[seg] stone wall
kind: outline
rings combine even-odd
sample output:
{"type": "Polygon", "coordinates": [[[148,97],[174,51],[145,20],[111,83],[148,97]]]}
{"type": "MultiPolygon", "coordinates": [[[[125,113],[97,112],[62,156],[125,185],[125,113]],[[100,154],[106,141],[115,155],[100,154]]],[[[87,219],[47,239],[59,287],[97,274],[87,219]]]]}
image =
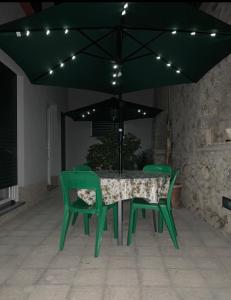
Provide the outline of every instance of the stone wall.
{"type": "MultiPolygon", "coordinates": [[[[173,144],[172,153],[172,163],[175,168],[180,168],[180,176],[178,180],[183,183],[182,199],[185,206],[197,211],[205,220],[215,227],[220,229],[224,232],[231,233],[231,213],[229,210],[222,208],[222,196],[226,196],[231,198],[231,144],[226,142],[227,137],[225,133],[225,128],[231,128],[231,103],[230,99],[231,93],[231,56],[228,56],[211,70],[196,84],[180,85],[172,87],[161,88],[156,90],[156,103],[163,106],[168,102],[168,91],[170,99],[170,116],[172,123],[172,140],[173,144]]],[[[231,3],[211,3],[207,2],[202,4],[199,8],[230,24],[231,22],[231,3]]],[[[163,124],[160,122],[156,128],[159,130],[163,124]]],[[[162,136],[159,143],[163,145],[162,136]]]]}

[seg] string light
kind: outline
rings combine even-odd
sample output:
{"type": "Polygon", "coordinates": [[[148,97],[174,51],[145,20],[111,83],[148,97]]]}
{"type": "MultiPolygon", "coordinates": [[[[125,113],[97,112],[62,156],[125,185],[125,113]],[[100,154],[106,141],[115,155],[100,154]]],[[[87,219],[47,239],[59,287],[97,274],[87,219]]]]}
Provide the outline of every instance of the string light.
{"type": "Polygon", "coordinates": [[[167,67],[171,67],[171,63],[169,61],[166,65],[167,67]]]}
{"type": "Polygon", "coordinates": [[[117,74],[115,73],[113,73],[113,78],[117,77],[117,74]]]}
{"type": "Polygon", "coordinates": [[[215,37],[216,36],[216,32],[215,34],[214,32],[210,34],[211,37],[215,37]]]}
{"type": "Polygon", "coordinates": [[[62,61],[60,64],[61,69],[62,68],[64,67],[64,63],[62,61]]]}
{"type": "Polygon", "coordinates": [[[172,35],[174,35],[178,32],[175,30],[173,32],[172,30],[172,35]]]}
{"type": "Polygon", "coordinates": [[[112,85],[116,85],[116,81],[112,81],[112,85]]]}
{"type": "Polygon", "coordinates": [[[122,14],[123,17],[126,13],[126,10],[123,10],[121,14],[122,14]]]}
{"type": "Polygon", "coordinates": [[[91,110],[94,112],[95,112],[95,109],[91,110]]]}
{"type": "Polygon", "coordinates": [[[46,31],[46,35],[49,35],[50,34],[50,30],[48,28],[46,31]]]}
{"type": "Polygon", "coordinates": [[[156,60],[160,60],[161,58],[161,56],[159,54],[157,57],[156,55],[156,60]]]}
{"type": "Polygon", "coordinates": [[[139,109],[136,111],[139,113],[141,113],[141,110],[139,109]]]}
{"type": "Polygon", "coordinates": [[[29,36],[30,35],[30,31],[28,30],[26,30],[26,36],[29,36]]]}
{"type": "Polygon", "coordinates": [[[72,60],[75,60],[76,58],[76,56],[74,55],[72,55],[72,60]]]}
{"type": "Polygon", "coordinates": [[[191,32],[190,34],[191,36],[195,36],[196,34],[196,32],[191,32]]]}
{"type": "Polygon", "coordinates": [[[51,68],[49,71],[50,76],[51,75],[53,74],[53,70],[51,68]]]}
{"type": "Polygon", "coordinates": [[[68,34],[69,30],[66,28],[64,31],[65,34],[68,34]]]}
{"type": "Polygon", "coordinates": [[[90,112],[88,110],[87,114],[90,115],[90,112]]]}
{"type": "Polygon", "coordinates": [[[124,9],[127,9],[128,7],[128,3],[125,3],[124,5],[124,9]]]}
{"type": "Polygon", "coordinates": [[[180,74],[181,72],[180,68],[179,70],[178,68],[176,71],[177,74],[180,74]]]}
{"type": "Polygon", "coordinates": [[[85,116],[86,115],[82,114],[82,118],[85,118],[85,116]]]}
{"type": "Polygon", "coordinates": [[[115,64],[114,66],[113,64],[113,69],[117,69],[118,67],[119,66],[115,64]]]}
{"type": "Polygon", "coordinates": [[[146,112],[143,112],[143,115],[146,115],[146,112]]]}

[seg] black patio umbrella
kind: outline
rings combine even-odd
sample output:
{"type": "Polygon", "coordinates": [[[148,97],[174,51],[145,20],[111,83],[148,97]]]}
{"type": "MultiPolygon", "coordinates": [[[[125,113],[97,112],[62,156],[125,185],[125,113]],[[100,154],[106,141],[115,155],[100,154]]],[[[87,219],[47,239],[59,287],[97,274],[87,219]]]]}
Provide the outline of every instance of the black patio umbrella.
{"type": "MultiPolygon", "coordinates": [[[[109,99],[90,105],[66,112],[64,115],[69,117],[76,121],[107,121],[119,124],[120,128],[119,129],[122,129],[122,126],[123,121],[138,119],[147,118],[153,118],[162,111],[161,109],[130,102],[122,100],[118,101],[118,98],[114,97],[109,98],[109,99]]],[[[122,130],[120,130],[119,133],[119,168],[120,174],[122,171],[122,139],[123,137],[122,130]]]]}
{"type": "Polygon", "coordinates": [[[22,67],[32,83],[37,84],[68,87],[83,89],[94,90],[116,95],[133,91],[169,85],[196,82],[212,67],[230,53],[231,47],[231,26],[201,11],[189,4],[182,2],[155,2],[151,3],[135,2],[128,3],[122,2],[98,2],[94,3],[86,2],[69,2],[56,5],[36,14],[0,26],[0,48],[14,59],[17,64],[22,67]]]}
{"type": "Polygon", "coordinates": [[[216,64],[231,52],[231,26],[201,11],[189,4],[182,2],[155,2],[151,3],[137,2],[98,2],[94,3],[86,2],[67,2],[48,8],[40,13],[11,22],[0,26],[0,46],[25,72],[32,83],[37,84],[68,87],[99,91],[118,96],[119,102],[122,98],[122,93],[169,85],[197,82],[202,77],[216,64]]]}
{"type": "Polygon", "coordinates": [[[66,112],[64,115],[69,117],[76,121],[111,121],[115,122],[131,120],[143,118],[154,118],[158,113],[162,111],[161,109],[130,102],[122,100],[118,101],[118,98],[114,97],[109,98],[109,99],[99,102],[90,105],[66,112]]]}

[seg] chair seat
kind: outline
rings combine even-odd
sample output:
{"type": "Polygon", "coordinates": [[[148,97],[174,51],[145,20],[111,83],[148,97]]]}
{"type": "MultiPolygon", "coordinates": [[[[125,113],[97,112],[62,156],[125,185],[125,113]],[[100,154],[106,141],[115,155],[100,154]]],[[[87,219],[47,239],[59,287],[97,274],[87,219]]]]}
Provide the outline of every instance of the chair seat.
{"type": "Polygon", "coordinates": [[[95,206],[95,204],[91,205],[89,205],[80,198],[78,197],[76,201],[71,204],[70,207],[74,210],[91,210],[91,211],[96,209],[95,206]]]}
{"type": "Polygon", "coordinates": [[[133,204],[149,205],[154,206],[158,205],[159,204],[167,204],[167,199],[165,198],[161,198],[158,203],[150,203],[146,200],[143,198],[134,198],[133,200],[133,204]]]}

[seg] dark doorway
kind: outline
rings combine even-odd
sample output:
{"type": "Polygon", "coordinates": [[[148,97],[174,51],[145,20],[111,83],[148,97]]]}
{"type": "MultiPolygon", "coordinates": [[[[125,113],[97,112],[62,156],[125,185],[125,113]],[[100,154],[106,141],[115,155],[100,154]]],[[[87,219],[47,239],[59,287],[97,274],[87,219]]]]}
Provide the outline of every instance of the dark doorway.
{"type": "Polygon", "coordinates": [[[17,185],[17,78],[16,74],[9,69],[4,64],[0,63],[0,190],[12,186],[17,185]]]}

